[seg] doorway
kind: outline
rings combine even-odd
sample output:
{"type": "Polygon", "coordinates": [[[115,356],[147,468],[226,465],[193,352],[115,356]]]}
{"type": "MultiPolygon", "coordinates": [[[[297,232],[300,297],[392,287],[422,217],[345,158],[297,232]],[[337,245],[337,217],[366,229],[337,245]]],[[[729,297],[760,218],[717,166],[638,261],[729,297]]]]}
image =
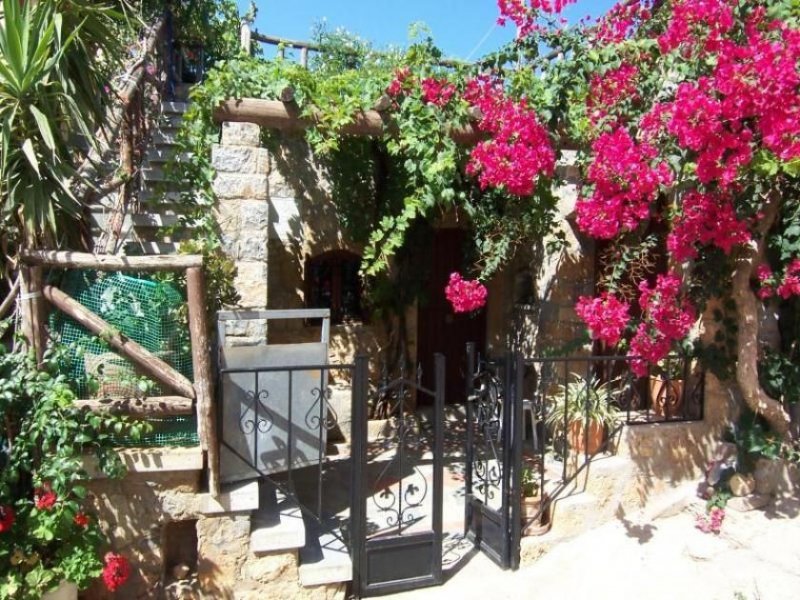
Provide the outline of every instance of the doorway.
{"type": "Polygon", "coordinates": [[[449,228],[435,230],[429,251],[430,273],[425,296],[419,305],[417,332],[417,353],[422,370],[422,386],[433,390],[434,382],[434,355],[438,353],[445,357],[446,371],[446,403],[465,402],[465,350],[467,343],[474,341],[477,353],[484,355],[486,345],[486,307],[475,313],[467,314],[456,314],[447,300],[444,291],[451,273],[462,271],[464,264],[464,250],[468,232],[462,229],[449,228]]]}

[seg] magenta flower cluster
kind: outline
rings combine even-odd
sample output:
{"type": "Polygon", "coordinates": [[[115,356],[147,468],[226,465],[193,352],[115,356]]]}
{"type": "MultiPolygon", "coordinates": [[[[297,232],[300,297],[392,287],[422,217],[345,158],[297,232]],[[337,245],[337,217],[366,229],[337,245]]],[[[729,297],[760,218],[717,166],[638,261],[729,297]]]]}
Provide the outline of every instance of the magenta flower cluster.
{"type": "Polygon", "coordinates": [[[700,514],[696,516],[695,526],[705,533],[710,533],[719,534],[725,517],[725,512],[723,508],[717,507],[716,506],[711,508],[707,516],[700,514]]]}
{"type": "Polygon", "coordinates": [[[479,129],[490,134],[490,138],[480,142],[473,148],[466,170],[469,175],[477,175],[482,190],[488,187],[501,188],[516,196],[530,196],[534,191],[540,175],[552,176],[555,168],[556,157],[548,132],[540,123],[535,111],[527,105],[526,100],[515,100],[506,96],[501,85],[493,77],[481,76],[470,81],[464,95],[466,101],[480,109],[482,117],[478,125],[479,129]]]}
{"type": "Polygon", "coordinates": [[[476,280],[465,280],[459,273],[455,272],[450,275],[449,281],[445,289],[445,295],[456,313],[466,313],[481,309],[487,302],[488,292],[485,286],[476,280]]]}
{"type": "Polygon", "coordinates": [[[684,338],[689,332],[696,318],[695,309],[681,293],[681,279],[673,272],[658,276],[655,285],[651,288],[645,280],[639,286],[639,303],[642,310],[642,319],[630,344],[630,355],[635,358],[631,368],[636,375],[643,376],[647,374],[648,363],[654,364],[668,355],[673,342],[684,338]]]}
{"type": "Polygon", "coordinates": [[[800,296],[800,259],[793,259],[786,268],[782,278],[778,279],[769,266],[765,264],[760,265],[757,269],[757,275],[760,285],[758,294],[761,299],[767,299],[776,295],[783,299],[787,299],[794,296],[800,296]]]}
{"type": "Polygon", "coordinates": [[[618,344],[630,319],[630,306],[627,302],[620,300],[614,295],[606,291],[598,297],[592,298],[583,296],[579,298],[575,308],[577,314],[587,325],[593,338],[601,341],[613,347],[618,344]]]}
{"type": "Polygon", "coordinates": [[[634,230],[642,220],[649,216],[651,203],[657,196],[660,186],[670,185],[673,180],[672,173],[666,163],[657,161],[657,150],[646,143],[637,143],[623,127],[614,131],[601,134],[593,144],[594,160],[588,171],[588,181],[594,185],[593,196],[580,198],[576,205],[578,225],[582,231],[595,238],[610,239],[623,232],[634,230]]]}
{"type": "Polygon", "coordinates": [[[748,242],[751,238],[747,223],[737,218],[731,197],[716,193],[703,193],[690,190],[683,198],[681,204],[681,213],[673,221],[673,229],[667,238],[667,247],[672,257],[679,262],[696,258],[698,253],[698,246],[709,245],[716,246],[728,255],[736,245],[748,242]]]}

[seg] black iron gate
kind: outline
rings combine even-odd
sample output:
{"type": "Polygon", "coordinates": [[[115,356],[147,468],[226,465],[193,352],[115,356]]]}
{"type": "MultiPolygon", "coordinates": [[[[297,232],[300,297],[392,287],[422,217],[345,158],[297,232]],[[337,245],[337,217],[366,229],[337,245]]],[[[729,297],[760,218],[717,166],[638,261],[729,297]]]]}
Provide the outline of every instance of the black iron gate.
{"type": "Polygon", "coordinates": [[[519,552],[521,531],[520,494],[522,459],[522,407],[520,397],[522,369],[519,358],[510,355],[495,364],[483,362],[476,356],[474,344],[467,347],[467,378],[467,430],[465,476],[466,489],[465,524],[466,533],[476,546],[501,567],[515,569],[519,567],[519,552]]]}
{"type": "MultiPolygon", "coordinates": [[[[385,434],[370,442],[368,438],[366,405],[354,405],[353,415],[354,431],[352,452],[353,460],[353,499],[351,505],[354,574],[353,593],[357,597],[390,593],[442,583],[443,438],[445,389],[445,358],[437,353],[435,360],[435,389],[431,390],[421,386],[419,375],[414,379],[403,376],[380,386],[377,396],[391,399],[385,434]],[[434,400],[433,435],[425,435],[417,417],[410,409],[409,401],[414,397],[427,396],[434,400]]],[[[368,362],[360,358],[356,364],[354,387],[356,397],[367,398],[368,362]]]]}

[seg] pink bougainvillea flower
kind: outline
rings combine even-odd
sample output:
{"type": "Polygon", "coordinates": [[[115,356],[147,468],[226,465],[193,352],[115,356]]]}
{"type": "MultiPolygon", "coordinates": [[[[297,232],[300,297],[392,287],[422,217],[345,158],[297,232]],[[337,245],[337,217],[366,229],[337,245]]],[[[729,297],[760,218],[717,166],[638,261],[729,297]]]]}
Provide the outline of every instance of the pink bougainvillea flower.
{"type": "Polygon", "coordinates": [[[12,507],[7,505],[0,505],[0,534],[10,530],[15,520],[15,513],[12,507]]]}
{"type": "Polygon", "coordinates": [[[127,581],[130,575],[130,565],[128,561],[123,555],[111,552],[108,552],[104,557],[104,567],[102,573],[102,578],[105,585],[109,591],[114,592],[127,581]]]}
{"type": "Polygon", "coordinates": [[[648,144],[636,142],[624,127],[600,135],[592,146],[594,160],[588,171],[588,179],[594,186],[594,193],[589,197],[581,197],[576,204],[577,224],[582,231],[595,238],[610,239],[622,232],[634,230],[640,222],[649,216],[651,203],[656,199],[660,186],[670,185],[673,180],[672,172],[664,162],[655,162],[657,151],[648,144]]]}
{"type": "Polygon", "coordinates": [[[439,107],[443,107],[447,105],[453,97],[456,91],[456,86],[444,80],[432,78],[425,78],[420,83],[424,102],[428,104],[432,104],[439,107]]]}
{"type": "Polygon", "coordinates": [[[450,276],[448,284],[445,288],[445,295],[447,299],[453,307],[454,312],[459,313],[468,313],[482,308],[486,303],[488,292],[485,286],[476,280],[464,280],[459,273],[454,272],[450,276]]]}
{"type": "Polygon", "coordinates": [[[596,298],[580,297],[575,308],[578,315],[587,325],[593,338],[604,342],[611,346],[617,346],[630,319],[630,305],[618,299],[612,294],[606,291],[596,298]]]}
{"type": "Polygon", "coordinates": [[[751,238],[747,223],[738,219],[731,198],[723,195],[710,193],[706,194],[691,190],[683,197],[681,204],[681,212],[673,221],[673,229],[667,238],[667,247],[673,258],[680,262],[698,257],[697,246],[711,245],[719,248],[728,255],[735,246],[748,242],[751,238]]]}
{"type": "Polygon", "coordinates": [[[514,195],[524,197],[533,194],[540,175],[551,176],[555,169],[556,156],[548,132],[540,123],[535,111],[529,107],[524,99],[517,100],[507,97],[500,82],[491,77],[481,76],[468,82],[464,97],[470,104],[480,109],[482,117],[478,124],[480,130],[490,134],[490,139],[479,142],[473,149],[466,170],[468,174],[477,176],[482,189],[489,187],[503,189],[514,195]]]}
{"type": "Polygon", "coordinates": [[[645,280],[639,286],[640,295],[639,302],[643,314],[641,322],[631,342],[629,355],[634,358],[631,370],[638,376],[646,376],[649,364],[654,364],[666,357],[671,349],[672,343],[685,337],[689,332],[696,318],[696,311],[686,298],[681,296],[681,279],[673,272],[658,276],[655,285],[651,288],[645,280]]]}
{"type": "Polygon", "coordinates": [[[55,504],[57,500],[57,495],[50,489],[49,485],[45,485],[43,488],[37,488],[34,492],[34,501],[36,509],[41,510],[50,510],[55,504]]]}

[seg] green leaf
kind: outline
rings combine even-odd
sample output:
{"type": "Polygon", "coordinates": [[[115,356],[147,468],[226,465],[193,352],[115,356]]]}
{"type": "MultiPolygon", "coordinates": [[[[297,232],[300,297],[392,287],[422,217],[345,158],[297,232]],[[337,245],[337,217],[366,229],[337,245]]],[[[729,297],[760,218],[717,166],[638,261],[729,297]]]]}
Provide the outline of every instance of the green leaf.
{"type": "Polygon", "coordinates": [[[39,165],[31,139],[28,137],[22,145],[22,150],[25,156],[29,163],[34,169],[36,171],[37,175],[41,176],[39,165]]]}
{"type": "Polygon", "coordinates": [[[48,119],[43,112],[40,111],[35,105],[31,105],[29,108],[35,119],[40,132],[45,143],[49,150],[55,150],[55,142],[48,119]]]}

